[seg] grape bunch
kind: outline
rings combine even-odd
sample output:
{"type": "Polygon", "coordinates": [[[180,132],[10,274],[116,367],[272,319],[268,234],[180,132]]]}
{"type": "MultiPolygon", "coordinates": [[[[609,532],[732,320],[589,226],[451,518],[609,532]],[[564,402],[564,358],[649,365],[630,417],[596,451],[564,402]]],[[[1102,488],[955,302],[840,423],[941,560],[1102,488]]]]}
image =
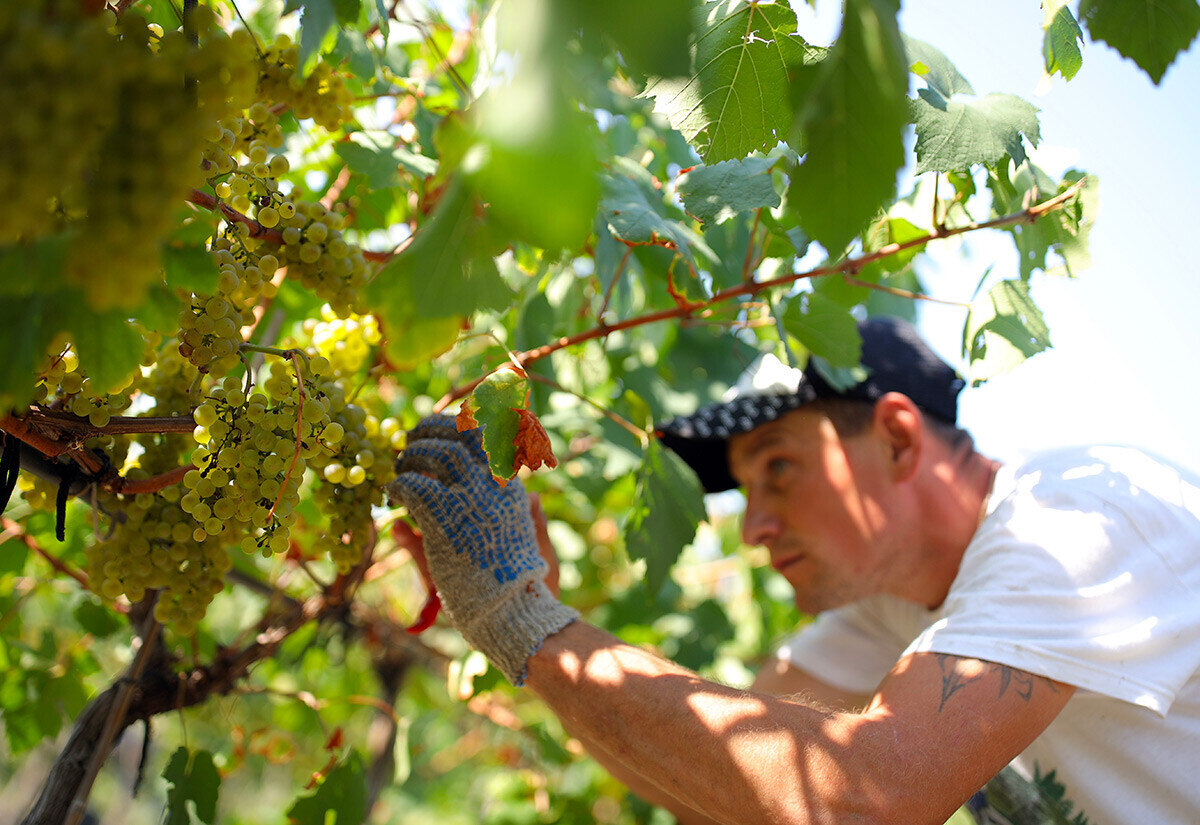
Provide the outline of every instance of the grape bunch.
{"type": "Polygon", "coordinates": [[[317,124],[330,131],[338,129],[344,123],[353,121],[353,96],[342,80],[326,62],[319,63],[306,79],[299,76],[299,49],[287,35],[280,34],[264,52],[260,65],[261,71],[258,82],[258,93],[261,99],[276,101],[292,109],[299,120],[313,119],[317,124]]]}
{"type": "Polygon", "coordinates": [[[85,16],[75,0],[34,0],[30,2],[0,4],[0,111],[6,113],[0,131],[0,245],[52,234],[62,226],[61,194],[70,187],[77,187],[94,164],[103,135],[103,125],[110,115],[118,78],[112,71],[96,71],[115,57],[118,45],[108,30],[108,20],[101,16],[85,16]]]}
{"type": "Polygon", "coordinates": [[[270,253],[258,255],[249,251],[236,228],[244,223],[226,227],[226,232],[212,243],[212,254],[220,272],[214,295],[193,293],[179,320],[179,352],[199,369],[217,376],[224,375],[239,363],[238,350],[243,340],[241,329],[255,322],[254,308],[262,298],[274,296],[275,288],[270,280],[278,266],[278,259],[270,253]]]}
{"type": "Polygon", "coordinates": [[[289,548],[289,531],[295,520],[301,482],[308,464],[326,456],[344,437],[344,427],[330,419],[328,399],[320,389],[314,374],[323,368],[318,362],[295,373],[291,359],[271,362],[270,375],[261,388],[248,395],[236,380],[229,377],[194,410],[196,448],[191,455],[194,468],[184,478],[181,505],[195,520],[194,537],[197,541],[222,536],[231,525],[241,525],[248,532],[239,544],[245,552],[282,553],[289,548]]]}
{"type": "Polygon", "coordinates": [[[317,352],[330,362],[332,374],[340,379],[357,374],[367,362],[372,348],[381,342],[382,337],[377,318],[373,315],[358,315],[352,313],[345,317],[339,317],[329,304],[324,304],[320,311],[320,320],[310,319],[305,321],[304,328],[317,352]]]}
{"type": "MultiPolygon", "coordinates": [[[[232,564],[225,545],[233,531],[220,538],[197,540],[194,521],[181,505],[182,490],[176,484],[160,490],[126,495],[104,494],[99,502],[102,512],[114,514],[109,535],[85,549],[91,588],[105,599],[114,600],[123,595],[133,602],[139,601],[151,590],[159,591],[154,615],[183,635],[191,634],[213,597],[224,587],[224,575],[232,564]]],[[[150,415],[177,416],[189,413],[199,399],[198,371],[172,348],[163,348],[137,384],[143,396],[155,399],[147,411],[150,415]]],[[[128,459],[118,452],[112,454],[127,481],[136,482],[175,469],[194,443],[187,433],[136,435],[138,450],[129,450],[128,459]]]]}
{"type": "MultiPolygon", "coordinates": [[[[57,411],[66,412],[87,420],[93,427],[100,428],[107,426],[114,415],[121,415],[130,408],[134,395],[138,392],[143,379],[141,367],[135,370],[111,387],[101,388],[81,369],[78,356],[73,345],[61,339],[53,342],[34,388],[33,400],[42,406],[57,411]]],[[[141,364],[148,365],[154,362],[156,345],[162,340],[159,334],[145,332],[146,345],[141,364]]],[[[117,442],[109,436],[87,438],[83,443],[84,447],[111,450],[117,442]]]]}
{"type": "Polygon", "coordinates": [[[281,218],[283,262],[288,266],[289,275],[330,305],[334,313],[340,317],[366,314],[361,291],[369,279],[370,271],[361,249],[347,242],[342,234],[345,219],[339,212],[328,209],[320,203],[300,201],[295,203],[296,213],[289,218],[281,218]]]}
{"type": "Polygon", "coordinates": [[[314,550],[328,553],[340,573],[346,573],[361,560],[361,549],[355,544],[355,537],[363,537],[372,524],[372,508],[382,504],[382,489],[393,478],[392,461],[385,459],[390,442],[381,433],[378,422],[357,405],[345,402],[344,395],[336,383],[328,382],[326,392],[331,401],[331,421],[343,429],[343,436],[324,465],[317,467],[320,481],[314,488],[313,494],[320,511],[329,518],[329,527],[319,533],[314,543],[314,550]]]}
{"type": "Polygon", "coordinates": [[[141,301],[149,284],[161,277],[160,246],[172,227],[176,206],[206,178],[200,162],[205,137],[216,122],[249,103],[255,85],[253,41],[245,31],[230,36],[211,26],[211,13],[202,7],[197,14],[203,43],[194,48],[181,31],[164,32],[129,10],[114,21],[109,14],[88,15],[75,0],[33,0],[27,3],[5,4],[0,14],[0,105],[7,114],[0,132],[0,243],[52,242],[66,248],[66,274],[96,309],[133,306],[141,301]]]}

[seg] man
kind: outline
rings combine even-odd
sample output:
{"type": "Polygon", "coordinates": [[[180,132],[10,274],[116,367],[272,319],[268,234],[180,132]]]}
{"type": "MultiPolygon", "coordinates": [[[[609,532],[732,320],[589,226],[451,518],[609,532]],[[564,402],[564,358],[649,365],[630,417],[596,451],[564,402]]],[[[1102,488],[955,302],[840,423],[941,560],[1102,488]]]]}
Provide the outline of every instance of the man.
{"type": "Polygon", "coordinates": [[[581,621],[549,592],[523,490],[492,483],[477,442],[446,422],[428,421],[413,431],[391,491],[423,528],[431,573],[454,625],[514,682],[536,692],[600,761],[639,793],[670,808],[684,823],[942,822],[1013,759],[1028,774],[1054,772],[1070,801],[1095,824],[1200,822],[1200,784],[1192,780],[1200,748],[1200,479],[1123,448],[1063,451],[1008,469],[981,455],[954,423],[961,380],[902,321],[877,319],[862,323],[864,381],[840,393],[818,371],[758,370],[734,398],[663,426],[660,437],[694,468],[709,492],[739,485],[746,493],[743,539],[769,548],[772,565],[793,585],[799,607],[821,615],[746,692],[716,685],[581,621]]]}

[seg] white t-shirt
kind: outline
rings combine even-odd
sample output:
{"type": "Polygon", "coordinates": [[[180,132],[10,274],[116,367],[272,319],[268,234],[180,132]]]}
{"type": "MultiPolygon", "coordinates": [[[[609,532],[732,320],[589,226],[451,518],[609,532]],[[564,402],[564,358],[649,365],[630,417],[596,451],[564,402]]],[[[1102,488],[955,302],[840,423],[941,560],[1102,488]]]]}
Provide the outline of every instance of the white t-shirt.
{"type": "Polygon", "coordinates": [[[1200,824],[1200,478],[1128,448],[1094,447],[1049,452],[998,474],[985,519],[967,549],[945,603],[935,611],[890,597],[875,597],[825,613],[785,643],[778,655],[833,686],[870,694],[900,657],[909,652],[935,652],[989,660],[1077,686],[1078,690],[1050,726],[1013,764],[1025,775],[1054,771],[1070,799],[1093,825],[1200,824]]]}

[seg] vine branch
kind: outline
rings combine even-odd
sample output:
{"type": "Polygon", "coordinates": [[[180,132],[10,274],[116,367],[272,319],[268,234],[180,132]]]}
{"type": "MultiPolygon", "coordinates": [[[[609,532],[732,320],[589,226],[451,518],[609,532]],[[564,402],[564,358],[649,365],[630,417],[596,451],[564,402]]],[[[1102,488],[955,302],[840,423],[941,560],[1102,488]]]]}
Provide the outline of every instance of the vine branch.
{"type": "MultiPolygon", "coordinates": [[[[708,312],[715,306],[738,298],[754,296],[772,288],[786,285],[802,280],[838,274],[853,276],[867,265],[930,242],[980,230],[1034,222],[1039,218],[1064,206],[1079,193],[1087,179],[1083,178],[1056,196],[1017,212],[981,222],[975,222],[953,227],[938,226],[921,236],[906,241],[888,244],[873,252],[843,260],[838,263],[814,268],[801,273],[792,273],[763,281],[751,281],[716,292],[706,301],[673,307],[625,319],[615,323],[605,323],[571,336],[564,336],[553,342],[518,353],[515,357],[523,367],[545,358],[557,351],[627,329],[708,312]]],[[[470,393],[486,378],[487,373],[468,383],[451,389],[434,406],[439,410],[470,393]]]]}

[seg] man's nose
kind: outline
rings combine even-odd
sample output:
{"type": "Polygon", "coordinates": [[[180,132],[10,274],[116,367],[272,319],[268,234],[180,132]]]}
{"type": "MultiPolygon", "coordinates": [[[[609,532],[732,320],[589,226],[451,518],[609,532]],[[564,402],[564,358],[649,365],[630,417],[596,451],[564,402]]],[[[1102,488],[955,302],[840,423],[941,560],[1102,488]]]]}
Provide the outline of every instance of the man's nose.
{"type": "Polygon", "coordinates": [[[772,512],[760,506],[759,507],[752,498],[748,500],[743,519],[741,532],[743,543],[752,546],[767,544],[779,535],[782,527],[779,517],[772,512]]]}

